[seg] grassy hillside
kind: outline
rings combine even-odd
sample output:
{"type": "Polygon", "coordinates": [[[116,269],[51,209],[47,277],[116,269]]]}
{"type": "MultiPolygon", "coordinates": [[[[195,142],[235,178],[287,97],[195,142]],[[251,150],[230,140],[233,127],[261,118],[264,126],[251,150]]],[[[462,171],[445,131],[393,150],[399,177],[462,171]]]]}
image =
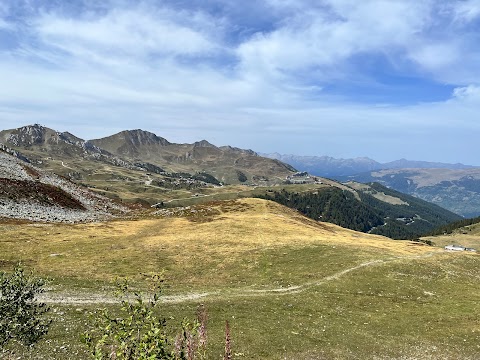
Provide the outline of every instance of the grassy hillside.
{"type": "Polygon", "coordinates": [[[218,147],[205,140],[198,141],[192,144],[175,144],[146,131],[138,130],[131,130],[118,133],[105,138],[92,140],[91,143],[116,155],[134,161],[139,160],[148,162],[164,168],[170,172],[184,172],[193,173],[207,171],[224,183],[235,184],[247,181],[254,183],[262,182],[269,183],[277,183],[282,181],[295,170],[292,167],[279,161],[259,156],[254,151],[225,146],[218,147]]]}
{"type": "Polygon", "coordinates": [[[478,217],[475,222],[466,220],[457,223],[453,223],[451,227],[443,229],[437,229],[440,234],[432,236],[425,236],[424,239],[427,240],[431,240],[435,245],[444,247],[443,246],[451,244],[455,244],[462,245],[465,247],[473,248],[480,252],[480,220],[478,217]],[[470,222],[470,224],[466,224],[470,222]]]}
{"type": "Polygon", "coordinates": [[[480,168],[464,169],[436,169],[398,169],[374,171],[357,175],[338,177],[342,181],[352,180],[364,183],[369,182],[376,182],[398,191],[409,194],[426,201],[431,202],[465,217],[475,217],[480,215],[480,168]]]}
{"type": "Polygon", "coordinates": [[[477,218],[463,219],[435,229],[431,232],[425,235],[435,236],[436,235],[445,235],[454,233],[456,234],[461,233],[470,232],[474,226],[480,223],[480,217],[475,217],[477,218]]]}
{"type": "Polygon", "coordinates": [[[370,184],[348,183],[343,188],[335,186],[319,188],[314,191],[296,192],[290,191],[286,188],[279,191],[268,192],[264,195],[258,195],[262,198],[270,199],[299,211],[312,219],[330,222],[354,230],[382,235],[397,239],[412,239],[450,222],[461,219],[461,217],[449,211],[411,196],[400,193],[375,183],[370,184]]]}
{"type": "Polygon", "coordinates": [[[246,150],[225,146],[217,147],[204,140],[191,144],[174,144],[149,132],[139,130],[125,131],[103,139],[86,141],[66,132],[61,133],[36,124],[16,129],[0,131],[0,148],[7,147],[39,168],[53,172],[85,186],[102,195],[132,203],[153,204],[168,200],[194,196],[204,190],[223,184],[241,184],[253,186],[268,186],[283,183],[286,176],[293,173],[294,169],[280,161],[261,157],[251,150],[246,150]]]}
{"type": "Polygon", "coordinates": [[[109,281],[117,276],[131,276],[135,286],[141,288],[143,283],[139,273],[166,269],[169,286],[166,290],[167,300],[162,309],[172,327],[177,328],[184,316],[192,318],[198,303],[204,303],[209,314],[208,335],[211,346],[208,358],[219,358],[222,353],[223,326],[226,319],[231,322],[234,359],[400,359],[474,359],[478,357],[480,327],[478,322],[480,285],[480,258],[475,254],[452,254],[437,248],[346,230],[332,224],[318,223],[276,203],[257,199],[246,199],[173,209],[162,209],[156,214],[129,220],[73,225],[48,225],[5,223],[0,225],[0,270],[10,270],[19,259],[39,274],[51,278],[50,291],[44,296],[54,307],[54,325],[47,339],[31,352],[19,351],[20,358],[55,359],[86,358],[85,350],[80,343],[79,334],[92,324],[87,312],[103,307],[116,311],[116,305],[111,303],[109,281]]]}

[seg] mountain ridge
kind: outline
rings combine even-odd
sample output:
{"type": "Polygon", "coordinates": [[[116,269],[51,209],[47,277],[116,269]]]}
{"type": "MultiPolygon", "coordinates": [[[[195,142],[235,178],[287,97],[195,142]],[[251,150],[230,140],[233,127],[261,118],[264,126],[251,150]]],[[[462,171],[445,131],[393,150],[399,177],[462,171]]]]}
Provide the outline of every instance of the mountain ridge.
{"type": "MultiPolygon", "coordinates": [[[[205,140],[197,141],[191,144],[176,144],[162,138],[164,142],[140,142],[135,145],[135,151],[129,151],[128,135],[133,132],[137,135],[149,133],[142,130],[127,130],[110,136],[89,141],[95,145],[115,155],[124,156],[129,160],[142,159],[164,168],[187,172],[196,172],[208,169],[215,176],[225,182],[232,183],[238,182],[238,172],[246,172],[250,179],[275,177],[283,179],[287,175],[295,171],[290,165],[271,159],[263,157],[252,150],[228,146],[217,146],[205,140]]],[[[140,139],[146,136],[139,136],[140,139]]]]}
{"type": "Polygon", "coordinates": [[[158,193],[173,190],[200,188],[206,182],[212,184],[273,184],[283,182],[286,177],[296,171],[291,166],[280,161],[259,156],[255,151],[248,149],[242,149],[226,145],[218,147],[206,140],[202,140],[189,144],[175,144],[151,132],[139,129],[125,130],[104,138],[89,140],[82,139],[69,132],[60,132],[37,124],[14,129],[0,131],[0,142],[41,168],[51,171],[86,185],[99,192],[116,198],[121,187],[121,198],[125,195],[133,201],[157,203],[158,193]],[[145,190],[151,190],[145,201],[145,190]],[[121,180],[122,186],[117,186],[121,180]]]}
{"type": "Polygon", "coordinates": [[[426,161],[401,159],[384,163],[379,162],[367,157],[361,157],[346,159],[327,156],[304,156],[275,153],[261,155],[280,160],[289,164],[301,171],[307,171],[313,175],[328,177],[348,176],[373,171],[387,169],[423,168],[467,169],[476,168],[475,166],[458,163],[453,164],[438,162],[430,162],[426,161]]]}
{"type": "Polygon", "coordinates": [[[343,187],[332,185],[310,191],[299,192],[286,190],[265,192],[260,198],[276,201],[281,204],[299,211],[306,216],[319,221],[326,221],[350,229],[385,236],[396,239],[414,239],[438,227],[446,225],[453,221],[458,221],[462,219],[459,215],[433,204],[406,194],[389,189],[377,183],[363,184],[350,182],[345,183],[343,187]]]}
{"type": "Polygon", "coordinates": [[[125,156],[138,156],[140,152],[138,148],[142,146],[166,146],[171,144],[167,140],[162,137],[160,137],[153,133],[139,129],[133,130],[125,130],[106,138],[89,140],[89,142],[95,145],[103,144],[98,147],[103,148],[113,154],[125,156]],[[123,144],[119,147],[115,148],[115,140],[120,141],[121,138],[123,140],[123,144]],[[108,140],[112,139],[112,141],[108,140]]]}
{"type": "Polygon", "coordinates": [[[472,168],[468,169],[400,169],[380,170],[336,178],[341,181],[376,182],[395,190],[411,195],[438,205],[465,217],[473,217],[480,216],[480,168],[472,168]]]}

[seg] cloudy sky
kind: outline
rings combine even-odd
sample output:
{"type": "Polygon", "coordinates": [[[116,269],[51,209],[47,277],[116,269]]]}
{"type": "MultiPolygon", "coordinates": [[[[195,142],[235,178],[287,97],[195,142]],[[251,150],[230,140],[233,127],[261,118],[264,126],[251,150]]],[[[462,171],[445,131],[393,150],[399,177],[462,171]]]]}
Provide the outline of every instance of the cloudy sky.
{"type": "Polygon", "coordinates": [[[480,0],[197,0],[68,0],[0,0],[0,129],[6,129],[36,123],[88,139],[103,137],[125,129],[144,129],[175,142],[190,142],[205,139],[217,145],[231,145],[263,152],[305,155],[326,155],[345,158],[367,156],[379,161],[389,161],[401,158],[480,165],[478,145],[480,136],[480,0]]]}

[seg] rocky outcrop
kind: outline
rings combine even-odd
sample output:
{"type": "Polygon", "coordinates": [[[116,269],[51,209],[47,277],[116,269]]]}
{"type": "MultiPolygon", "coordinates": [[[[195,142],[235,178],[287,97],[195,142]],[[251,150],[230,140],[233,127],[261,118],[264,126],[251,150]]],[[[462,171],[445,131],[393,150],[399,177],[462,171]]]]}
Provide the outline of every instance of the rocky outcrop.
{"type": "Polygon", "coordinates": [[[114,202],[107,198],[94,193],[66,179],[51,173],[45,172],[4,151],[0,151],[0,217],[22,219],[34,221],[61,222],[70,222],[89,221],[107,219],[117,215],[126,213],[128,209],[114,202]]]}

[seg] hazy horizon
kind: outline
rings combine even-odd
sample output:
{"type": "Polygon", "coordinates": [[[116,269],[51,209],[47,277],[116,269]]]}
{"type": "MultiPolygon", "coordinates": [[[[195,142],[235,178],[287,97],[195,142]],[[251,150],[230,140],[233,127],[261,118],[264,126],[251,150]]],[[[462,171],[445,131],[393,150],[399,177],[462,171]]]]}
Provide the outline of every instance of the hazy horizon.
{"type": "Polygon", "coordinates": [[[480,2],[473,0],[452,1],[418,0],[324,0],[313,3],[305,0],[270,0],[258,1],[210,0],[202,2],[143,0],[104,1],[76,0],[67,2],[6,0],[0,4],[0,72],[4,85],[0,91],[0,123],[3,130],[37,123],[61,131],[68,131],[85,139],[101,138],[126,129],[144,129],[177,143],[206,140],[218,146],[227,145],[252,149],[258,152],[347,158],[368,157],[382,163],[400,159],[480,165],[475,149],[480,133],[480,124],[477,119],[480,109],[480,2]]]}

